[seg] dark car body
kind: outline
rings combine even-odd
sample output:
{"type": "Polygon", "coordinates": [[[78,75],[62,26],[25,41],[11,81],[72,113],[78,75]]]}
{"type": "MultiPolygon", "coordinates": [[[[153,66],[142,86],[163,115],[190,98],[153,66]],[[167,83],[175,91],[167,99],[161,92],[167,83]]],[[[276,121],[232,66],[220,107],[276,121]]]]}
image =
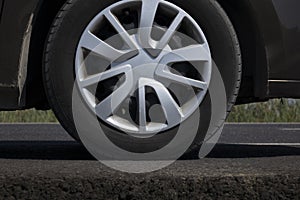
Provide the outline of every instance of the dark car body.
{"type": "MultiPolygon", "coordinates": [[[[237,103],[247,103],[267,100],[271,98],[280,98],[285,97],[300,98],[300,0],[217,0],[225,10],[231,20],[239,38],[242,53],[243,69],[242,83],[237,103]]],[[[66,0],[0,0],[1,11],[0,38],[0,110],[12,110],[30,108],[48,109],[48,105],[44,91],[42,75],[42,65],[43,55],[46,38],[53,20],[59,10],[66,0]]]]}

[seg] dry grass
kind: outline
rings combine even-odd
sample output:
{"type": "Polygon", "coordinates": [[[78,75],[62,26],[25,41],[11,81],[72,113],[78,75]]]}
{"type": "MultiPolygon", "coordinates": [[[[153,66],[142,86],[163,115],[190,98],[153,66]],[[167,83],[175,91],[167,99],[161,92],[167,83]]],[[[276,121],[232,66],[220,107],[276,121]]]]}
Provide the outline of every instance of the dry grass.
{"type": "MultiPolygon", "coordinates": [[[[228,119],[228,122],[300,122],[300,101],[288,100],[283,100],[283,105],[280,100],[273,100],[265,103],[250,104],[246,105],[235,106],[233,110],[228,119]]],[[[7,112],[0,112],[0,122],[7,123],[13,123],[18,122],[22,123],[35,122],[57,122],[57,121],[52,111],[37,111],[32,109],[32,110],[21,111],[7,112]]]]}

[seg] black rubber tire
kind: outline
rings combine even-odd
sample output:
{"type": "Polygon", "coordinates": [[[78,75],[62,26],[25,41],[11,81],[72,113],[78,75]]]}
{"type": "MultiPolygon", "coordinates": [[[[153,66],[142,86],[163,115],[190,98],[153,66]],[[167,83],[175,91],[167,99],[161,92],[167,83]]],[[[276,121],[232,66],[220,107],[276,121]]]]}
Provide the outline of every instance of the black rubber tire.
{"type": "MultiPolygon", "coordinates": [[[[82,33],[85,28],[95,15],[105,8],[119,0],[68,0],[56,17],[50,31],[44,54],[44,80],[47,96],[51,107],[62,125],[68,132],[73,137],[79,141],[79,138],[74,124],[72,112],[72,91],[75,78],[74,71],[74,63],[77,46],[82,33]]],[[[206,36],[212,52],[212,56],[220,71],[225,84],[228,103],[228,114],[234,104],[239,90],[241,75],[241,55],[238,40],[233,27],[228,17],[219,4],[214,0],[169,0],[173,3],[182,8],[192,16],[199,24],[206,36]]],[[[156,148],[162,146],[171,136],[167,134],[159,134],[159,136],[152,139],[151,144],[157,144],[156,148]]],[[[196,149],[201,143],[203,136],[198,136],[189,150],[196,149]]],[[[113,134],[117,134],[116,140],[121,146],[127,139],[123,140],[119,140],[119,134],[117,130],[107,127],[113,134]]],[[[209,105],[209,94],[200,110],[208,110],[204,107],[209,105]]],[[[132,145],[135,141],[130,143],[130,150],[135,151],[140,145],[132,145]]],[[[200,122],[207,124],[200,125],[200,130],[208,126],[207,122],[200,122]]]]}

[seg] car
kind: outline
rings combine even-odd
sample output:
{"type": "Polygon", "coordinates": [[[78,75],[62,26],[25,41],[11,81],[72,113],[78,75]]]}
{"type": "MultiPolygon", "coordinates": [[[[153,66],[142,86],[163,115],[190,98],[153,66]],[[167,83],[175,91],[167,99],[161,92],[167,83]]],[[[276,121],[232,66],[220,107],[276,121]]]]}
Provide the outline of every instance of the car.
{"type": "Polygon", "coordinates": [[[0,38],[0,110],[12,111],[34,108],[42,110],[52,109],[62,125],[73,138],[80,140],[73,113],[74,84],[83,103],[96,118],[110,138],[119,146],[132,152],[151,152],[167,144],[174,137],[173,130],[189,119],[198,108],[201,113],[201,123],[197,124],[197,136],[186,152],[190,152],[201,146],[209,122],[210,108],[209,85],[214,81],[212,77],[213,65],[217,66],[224,82],[226,111],[228,114],[234,105],[265,101],[274,98],[300,98],[300,0],[167,0],[53,0],[49,1],[37,0],[0,0],[1,11],[0,38]]]}

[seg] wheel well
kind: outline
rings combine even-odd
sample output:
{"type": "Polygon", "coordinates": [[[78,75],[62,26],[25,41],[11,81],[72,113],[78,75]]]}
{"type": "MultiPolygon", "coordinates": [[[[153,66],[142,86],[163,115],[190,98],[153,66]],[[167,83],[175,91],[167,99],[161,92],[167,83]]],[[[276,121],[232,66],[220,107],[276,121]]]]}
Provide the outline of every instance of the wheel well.
{"type": "Polygon", "coordinates": [[[260,34],[260,31],[256,22],[252,8],[248,0],[242,0],[238,1],[234,0],[217,0],[223,8],[229,17],[236,31],[240,44],[241,51],[242,55],[242,79],[241,86],[238,98],[236,103],[247,103],[251,102],[264,100],[267,98],[268,90],[268,66],[266,58],[265,50],[263,41],[260,34]]]}
{"type": "MultiPolygon", "coordinates": [[[[247,0],[242,0],[238,1],[234,0],[217,0],[230,18],[237,33],[240,44],[242,54],[243,70],[242,80],[240,92],[236,103],[245,103],[267,99],[268,87],[268,69],[264,47],[257,24],[255,22],[251,8],[247,0]]],[[[26,101],[27,107],[34,107],[44,109],[49,108],[43,85],[42,72],[43,53],[45,42],[53,20],[60,9],[67,0],[53,0],[51,1],[41,1],[36,12],[30,46],[26,85],[26,101]]]]}

